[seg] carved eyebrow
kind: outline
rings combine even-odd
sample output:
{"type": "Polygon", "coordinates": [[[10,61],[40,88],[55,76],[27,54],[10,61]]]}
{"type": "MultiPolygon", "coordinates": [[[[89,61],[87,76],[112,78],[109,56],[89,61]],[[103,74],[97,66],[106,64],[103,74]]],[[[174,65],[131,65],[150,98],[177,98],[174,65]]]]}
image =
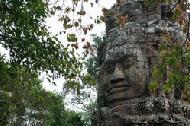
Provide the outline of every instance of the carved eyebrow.
{"type": "Polygon", "coordinates": [[[109,60],[105,60],[104,64],[112,64],[117,62],[119,60],[115,59],[111,59],[113,60],[110,59],[109,60]]]}
{"type": "Polygon", "coordinates": [[[132,55],[128,55],[122,56],[118,55],[117,57],[111,58],[104,61],[104,63],[115,62],[113,63],[120,62],[127,59],[131,58],[135,59],[133,58],[137,59],[137,56],[132,55]]]}
{"type": "Polygon", "coordinates": [[[132,58],[135,59],[133,58],[137,59],[137,56],[135,55],[126,55],[118,58],[122,59],[120,60],[130,59],[128,58],[132,58]]]}

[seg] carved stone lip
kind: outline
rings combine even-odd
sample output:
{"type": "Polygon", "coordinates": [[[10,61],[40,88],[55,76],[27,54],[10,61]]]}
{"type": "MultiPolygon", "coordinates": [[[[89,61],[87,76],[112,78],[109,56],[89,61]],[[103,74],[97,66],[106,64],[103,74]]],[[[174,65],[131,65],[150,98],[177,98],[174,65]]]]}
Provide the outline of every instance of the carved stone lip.
{"type": "Polygon", "coordinates": [[[118,79],[110,80],[109,86],[110,84],[110,88],[124,87],[128,87],[132,85],[128,82],[130,81],[128,81],[124,78],[116,78],[118,79]]]}
{"type": "Polygon", "coordinates": [[[109,93],[112,94],[113,93],[125,91],[129,89],[130,89],[131,85],[130,86],[127,82],[126,84],[126,81],[121,81],[117,83],[110,83],[109,89],[109,93]]]}
{"type": "Polygon", "coordinates": [[[115,88],[111,88],[109,91],[109,94],[111,94],[119,92],[123,92],[128,90],[130,86],[125,85],[124,87],[124,85],[116,88],[115,86],[115,88]]]}

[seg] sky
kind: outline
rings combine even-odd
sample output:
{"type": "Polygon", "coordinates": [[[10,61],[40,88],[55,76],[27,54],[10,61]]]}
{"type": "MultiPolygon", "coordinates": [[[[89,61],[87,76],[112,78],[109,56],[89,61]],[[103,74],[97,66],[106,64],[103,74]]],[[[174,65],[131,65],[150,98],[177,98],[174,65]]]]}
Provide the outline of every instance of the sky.
{"type": "MultiPolygon", "coordinates": [[[[102,15],[102,8],[104,8],[104,7],[109,9],[115,2],[115,0],[109,0],[109,3],[108,0],[99,0],[99,3],[94,5],[93,7],[90,7],[89,3],[85,4],[84,3],[84,8],[87,14],[86,15],[82,20],[88,24],[91,22],[92,24],[93,22],[94,21],[89,19],[90,16],[94,18],[95,18],[98,16],[102,15]]],[[[87,40],[91,41],[91,35],[97,35],[99,36],[105,32],[105,24],[101,23],[103,24],[100,24],[94,25],[93,30],[87,33],[89,34],[85,35],[82,33],[78,31],[75,30],[77,29],[70,29],[66,31],[69,33],[74,33],[78,34],[81,38],[85,38],[87,40]]],[[[43,87],[49,91],[61,92],[63,87],[64,80],[63,78],[55,80],[56,84],[56,86],[49,83],[48,82],[45,78],[46,75],[44,73],[41,77],[41,78],[43,81],[43,87]]],[[[58,31],[63,31],[63,24],[62,22],[58,22],[58,17],[56,16],[51,17],[53,18],[48,18],[46,22],[48,26],[50,26],[49,30],[53,33],[56,34],[60,32],[58,31]]],[[[66,44],[66,35],[61,35],[60,37],[59,35],[59,40],[63,42],[63,44],[66,44]]],[[[70,0],[65,0],[64,3],[67,7],[68,4],[70,7],[70,0]]],[[[94,2],[96,0],[90,0],[90,2],[94,2]]],[[[80,54],[82,51],[82,50],[78,50],[80,54]]],[[[79,45],[79,47],[81,46],[83,45],[79,45]]],[[[73,16],[72,14],[71,17],[73,16]]],[[[61,2],[60,4],[62,4],[61,2]]],[[[53,3],[53,0],[52,1],[53,3]]]]}
{"type": "MultiPolygon", "coordinates": [[[[109,9],[115,2],[115,0],[99,0],[99,4],[93,4],[93,8],[92,6],[91,8],[89,3],[84,4],[84,8],[87,16],[85,16],[82,20],[84,23],[85,24],[93,23],[94,20],[90,20],[89,16],[90,17],[96,18],[98,16],[102,15],[102,8],[106,8],[109,9]]],[[[76,29],[71,29],[67,30],[67,33],[72,33],[79,34],[77,35],[81,37],[79,38],[85,38],[86,40],[91,42],[92,40],[91,35],[96,35],[101,36],[105,31],[105,24],[101,23],[103,24],[98,24],[96,25],[94,24],[93,30],[87,33],[89,34],[85,35],[79,31],[76,31],[76,29]]],[[[43,86],[46,90],[50,91],[59,92],[59,93],[63,90],[64,80],[65,79],[61,78],[56,80],[55,79],[56,85],[53,85],[48,82],[46,78],[45,80],[46,74],[44,74],[39,78],[43,80],[43,86]]],[[[58,22],[58,17],[56,16],[52,16],[54,17],[48,18],[46,22],[48,26],[50,26],[49,30],[54,34],[56,34],[60,32],[58,31],[63,31],[63,24],[62,22],[58,22]]],[[[83,107],[82,103],[81,105],[71,104],[69,104],[73,102],[72,101],[73,96],[68,94],[65,100],[65,103],[69,103],[65,106],[68,108],[77,111],[81,111],[82,106],[83,107]]],[[[63,42],[63,44],[67,44],[65,42],[67,38],[66,39],[66,35],[60,35],[59,38],[59,40],[63,42]]],[[[96,92],[95,92],[92,90],[88,89],[88,92],[91,92],[91,99],[96,99],[96,92]]],[[[71,5],[70,1],[72,0],[65,0],[64,2],[65,6],[69,5],[69,6],[71,5]]],[[[78,51],[79,55],[83,51],[79,49],[78,51]]],[[[84,104],[88,104],[90,102],[90,98],[89,100],[84,104]]],[[[94,2],[96,0],[90,0],[90,2],[94,2]]],[[[79,45],[79,48],[81,47],[82,49],[82,45],[79,45]]],[[[55,15],[59,15],[61,13],[59,13],[55,15]]],[[[71,13],[71,19],[73,15],[71,13]]],[[[60,4],[62,4],[61,2],[60,4]]],[[[80,44],[80,42],[78,43],[80,44]]]]}

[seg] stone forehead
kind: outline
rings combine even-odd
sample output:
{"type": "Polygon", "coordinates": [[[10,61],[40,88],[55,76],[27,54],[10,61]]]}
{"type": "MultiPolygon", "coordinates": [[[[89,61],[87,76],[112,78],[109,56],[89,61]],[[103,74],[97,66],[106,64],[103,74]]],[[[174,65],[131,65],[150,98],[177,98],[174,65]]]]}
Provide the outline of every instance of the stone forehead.
{"type": "Polygon", "coordinates": [[[136,60],[145,61],[145,57],[142,52],[142,48],[140,48],[140,39],[142,40],[143,33],[143,28],[140,24],[136,24],[128,22],[125,28],[126,29],[121,29],[115,28],[110,31],[108,35],[106,41],[107,39],[106,48],[106,60],[111,60],[115,58],[116,59],[123,57],[127,55],[128,56],[135,56],[139,59],[136,60]]]}
{"type": "Polygon", "coordinates": [[[145,56],[140,48],[137,44],[126,44],[121,46],[117,46],[110,48],[109,45],[106,49],[106,55],[105,59],[106,61],[109,60],[118,60],[124,57],[128,56],[133,57],[137,57],[137,61],[146,61],[146,60],[145,56]]]}
{"type": "Polygon", "coordinates": [[[112,29],[107,36],[106,41],[107,39],[107,45],[108,43],[109,47],[113,46],[122,45],[126,43],[139,43],[139,39],[140,40],[145,37],[144,31],[144,27],[142,25],[131,23],[129,22],[124,29],[120,29],[116,28],[112,29]]]}

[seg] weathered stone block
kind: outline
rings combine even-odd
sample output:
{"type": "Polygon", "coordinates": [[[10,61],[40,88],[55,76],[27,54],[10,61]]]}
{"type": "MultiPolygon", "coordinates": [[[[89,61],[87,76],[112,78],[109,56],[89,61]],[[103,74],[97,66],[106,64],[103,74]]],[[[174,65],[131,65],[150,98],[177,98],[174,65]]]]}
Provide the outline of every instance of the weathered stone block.
{"type": "Polygon", "coordinates": [[[162,34],[170,34],[173,42],[179,41],[183,43],[187,36],[181,31],[178,25],[167,19],[167,13],[162,11],[161,6],[163,5],[156,5],[153,7],[146,7],[143,0],[125,0],[123,5],[116,5],[109,11],[114,12],[119,15],[128,16],[128,21],[123,29],[119,28],[115,25],[114,18],[110,16],[107,21],[107,35],[105,41],[99,49],[98,55],[100,67],[98,85],[98,110],[95,112],[92,126],[190,126],[190,105],[177,99],[173,99],[177,92],[174,91],[170,94],[166,94],[158,90],[157,95],[152,95],[148,88],[149,83],[151,79],[152,71],[153,67],[158,63],[159,47],[163,40],[162,34]]]}

